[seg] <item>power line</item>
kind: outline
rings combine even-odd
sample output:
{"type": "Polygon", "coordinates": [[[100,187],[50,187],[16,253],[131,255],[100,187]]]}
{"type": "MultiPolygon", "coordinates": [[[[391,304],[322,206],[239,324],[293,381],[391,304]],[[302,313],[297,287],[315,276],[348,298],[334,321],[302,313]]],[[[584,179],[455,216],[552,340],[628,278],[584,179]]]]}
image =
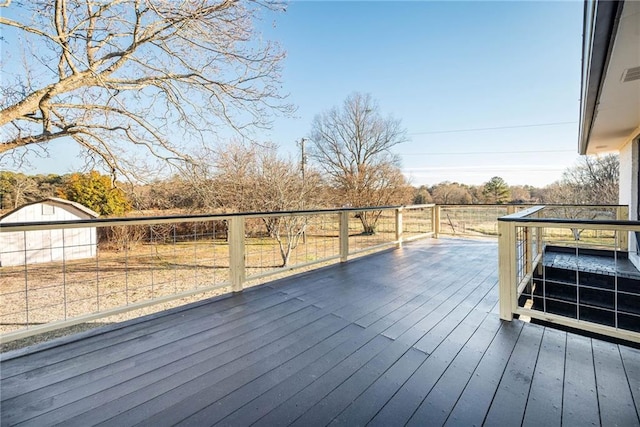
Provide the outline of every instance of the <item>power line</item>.
{"type": "Polygon", "coordinates": [[[545,153],[553,153],[578,152],[575,150],[532,150],[528,151],[488,151],[466,152],[437,152],[407,153],[400,153],[398,154],[404,156],[427,155],[480,155],[503,154],[522,154],[545,153]]]}
{"type": "Polygon", "coordinates": [[[518,128],[528,128],[535,127],[552,126],[570,124],[576,124],[576,121],[568,121],[566,122],[555,122],[536,124],[515,125],[511,126],[490,127],[484,128],[457,129],[449,130],[428,131],[420,132],[413,132],[407,135],[418,135],[435,134],[454,133],[471,132],[493,130],[511,129],[518,128]]]}

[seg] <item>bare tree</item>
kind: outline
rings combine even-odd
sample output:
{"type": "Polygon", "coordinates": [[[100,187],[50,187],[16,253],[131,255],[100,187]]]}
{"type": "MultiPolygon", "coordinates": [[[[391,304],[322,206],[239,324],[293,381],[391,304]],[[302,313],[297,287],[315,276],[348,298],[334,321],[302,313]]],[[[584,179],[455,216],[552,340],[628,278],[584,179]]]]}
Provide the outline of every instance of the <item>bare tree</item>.
{"type": "Polygon", "coordinates": [[[576,205],[587,204],[599,205],[604,204],[618,204],[619,170],[619,160],[617,155],[611,154],[603,156],[582,156],[577,164],[565,170],[561,180],[546,187],[542,195],[542,202],[549,204],[572,204],[576,205]]]}
{"type": "Polygon", "coordinates": [[[134,207],[138,210],[165,210],[178,209],[196,212],[202,209],[199,198],[196,196],[198,187],[194,187],[191,182],[180,176],[175,175],[171,177],[163,180],[157,180],[151,183],[143,185],[133,186],[129,192],[129,196],[134,207]]]}
{"type": "MultiPolygon", "coordinates": [[[[236,141],[218,150],[219,154],[212,159],[213,171],[208,173],[212,177],[210,188],[214,189],[218,201],[225,210],[240,211],[276,212],[297,210],[315,207],[319,196],[319,175],[311,169],[306,169],[304,181],[295,162],[278,156],[276,145],[268,144],[264,145],[248,144],[236,141]]],[[[283,215],[262,218],[268,234],[278,242],[283,267],[288,264],[291,253],[299,244],[305,233],[308,220],[301,216],[283,215]]]]}
{"type": "Polygon", "coordinates": [[[433,197],[434,203],[441,204],[468,204],[472,203],[472,196],[467,186],[457,183],[443,182],[436,185],[431,188],[431,193],[433,197]]]}
{"type": "MultiPolygon", "coordinates": [[[[406,131],[401,125],[401,121],[390,117],[382,117],[378,104],[367,94],[355,93],[346,98],[341,107],[335,107],[315,117],[310,134],[310,139],[313,144],[310,154],[327,177],[330,184],[334,187],[339,203],[359,207],[376,206],[407,202],[411,200],[411,191],[399,168],[399,158],[390,151],[392,147],[407,140],[406,131]]],[[[379,212],[362,212],[359,216],[365,233],[374,233],[379,212]]]]}
{"type": "Polygon", "coordinates": [[[420,187],[414,189],[414,193],[413,204],[422,204],[433,203],[433,198],[427,186],[422,184],[420,187]]]}
{"type": "MultiPolygon", "coordinates": [[[[545,211],[548,216],[567,218],[594,219],[598,218],[615,219],[610,209],[604,209],[584,208],[579,205],[614,205],[618,203],[619,159],[615,154],[600,156],[582,156],[576,165],[565,170],[561,180],[544,188],[542,203],[553,204],[575,205],[577,206],[548,207],[545,211]]],[[[582,230],[573,229],[574,239],[579,240],[582,230]]]]}
{"type": "Polygon", "coordinates": [[[38,184],[34,177],[25,175],[21,173],[16,173],[5,171],[0,171],[0,209],[5,208],[14,209],[28,202],[36,201],[41,198],[38,189],[38,184]]]}
{"type": "Polygon", "coordinates": [[[209,155],[210,161],[209,166],[203,166],[192,179],[194,184],[205,179],[211,184],[207,186],[198,185],[203,197],[207,198],[226,211],[237,212],[245,212],[265,209],[260,207],[256,197],[258,196],[255,181],[260,173],[258,169],[258,145],[248,144],[238,140],[235,140],[211,150],[209,155]]]}
{"type": "Polygon", "coordinates": [[[617,155],[613,154],[599,156],[585,156],[581,157],[577,165],[566,170],[563,174],[562,183],[568,186],[571,190],[574,196],[575,203],[592,204],[618,204],[619,176],[619,159],[617,155]]]}
{"type": "Polygon", "coordinates": [[[12,31],[22,42],[16,58],[3,53],[3,76],[0,96],[1,156],[9,156],[20,162],[27,150],[46,155],[47,143],[60,138],[71,138],[79,144],[89,164],[100,164],[111,172],[131,176],[139,165],[141,156],[149,156],[177,166],[194,161],[183,143],[204,143],[211,140],[217,130],[232,128],[245,136],[253,129],[269,125],[272,112],[289,110],[278,91],[279,68],[283,53],[276,45],[259,41],[252,24],[260,8],[277,9],[281,6],[276,1],[242,2],[226,0],[175,1],[171,0],[32,0],[13,4],[11,18],[0,16],[1,31],[12,31]]]}
{"type": "MultiPolygon", "coordinates": [[[[314,207],[320,180],[318,174],[310,169],[306,170],[303,179],[294,161],[279,157],[274,147],[270,149],[268,147],[257,152],[257,161],[259,173],[256,180],[256,188],[260,194],[254,199],[262,206],[264,210],[275,211],[299,210],[314,207]]],[[[288,264],[292,252],[301,242],[307,230],[308,218],[304,216],[295,215],[285,215],[264,218],[265,225],[270,236],[278,242],[283,267],[288,264]]]]}
{"type": "Polygon", "coordinates": [[[509,189],[511,196],[511,203],[529,203],[536,202],[531,193],[534,188],[530,186],[524,185],[516,185],[514,186],[510,186],[509,189]]]}

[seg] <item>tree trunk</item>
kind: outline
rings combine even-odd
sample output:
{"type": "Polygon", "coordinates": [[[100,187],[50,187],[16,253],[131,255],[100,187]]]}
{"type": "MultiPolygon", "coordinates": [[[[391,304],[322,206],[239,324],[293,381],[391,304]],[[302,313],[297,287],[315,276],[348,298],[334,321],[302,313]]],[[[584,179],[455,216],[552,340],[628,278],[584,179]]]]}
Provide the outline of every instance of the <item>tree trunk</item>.
{"type": "Polygon", "coordinates": [[[359,218],[363,227],[363,235],[374,235],[375,233],[375,221],[372,225],[369,220],[369,215],[367,215],[367,212],[363,212],[359,214],[359,218]]]}

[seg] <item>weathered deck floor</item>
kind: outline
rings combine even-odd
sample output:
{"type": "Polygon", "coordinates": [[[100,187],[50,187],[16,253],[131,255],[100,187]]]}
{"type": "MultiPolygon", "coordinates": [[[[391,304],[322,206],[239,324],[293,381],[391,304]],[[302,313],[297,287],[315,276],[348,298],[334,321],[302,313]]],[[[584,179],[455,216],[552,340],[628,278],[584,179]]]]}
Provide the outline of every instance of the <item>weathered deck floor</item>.
{"type": "Polygon", "coordinates": [[[79,340],[68,338],[58,341],[61,345],[22,355],[18,352],[4,354],[1,366],[1,425],[136,425],[301,425],[501,425],[640,425],[640,350],[518,321],[500,322],[497,313],[497,245],[492,242],[441,239],[414,243],[400,250],[390,251],[279,281],[236,295],[112,327],[79,340]]]}

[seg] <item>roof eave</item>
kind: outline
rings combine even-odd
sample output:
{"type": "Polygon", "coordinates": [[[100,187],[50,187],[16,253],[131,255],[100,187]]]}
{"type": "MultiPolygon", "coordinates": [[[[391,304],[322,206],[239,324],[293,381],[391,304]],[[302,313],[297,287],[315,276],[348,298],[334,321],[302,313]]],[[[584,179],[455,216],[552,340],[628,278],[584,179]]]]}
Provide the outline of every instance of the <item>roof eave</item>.
{"type": "Polygon", "coordinates": [[[587,154],[591,130],[595,118],[596,110],[613,48],[618,25],[625,0],[613,1],[606,1],[596,0],[595,9],[592,19],[588,22],[588,8],[592,6],[592,2],[585,1],[584,16],[583,55],[581,91],[581,111],[579,137],[579,155],[587,154]],[[588,58],[584,58],[586,53],[590,54],[588,58]],[[589,31],[591,37],[587,37],[589,31]]]}

